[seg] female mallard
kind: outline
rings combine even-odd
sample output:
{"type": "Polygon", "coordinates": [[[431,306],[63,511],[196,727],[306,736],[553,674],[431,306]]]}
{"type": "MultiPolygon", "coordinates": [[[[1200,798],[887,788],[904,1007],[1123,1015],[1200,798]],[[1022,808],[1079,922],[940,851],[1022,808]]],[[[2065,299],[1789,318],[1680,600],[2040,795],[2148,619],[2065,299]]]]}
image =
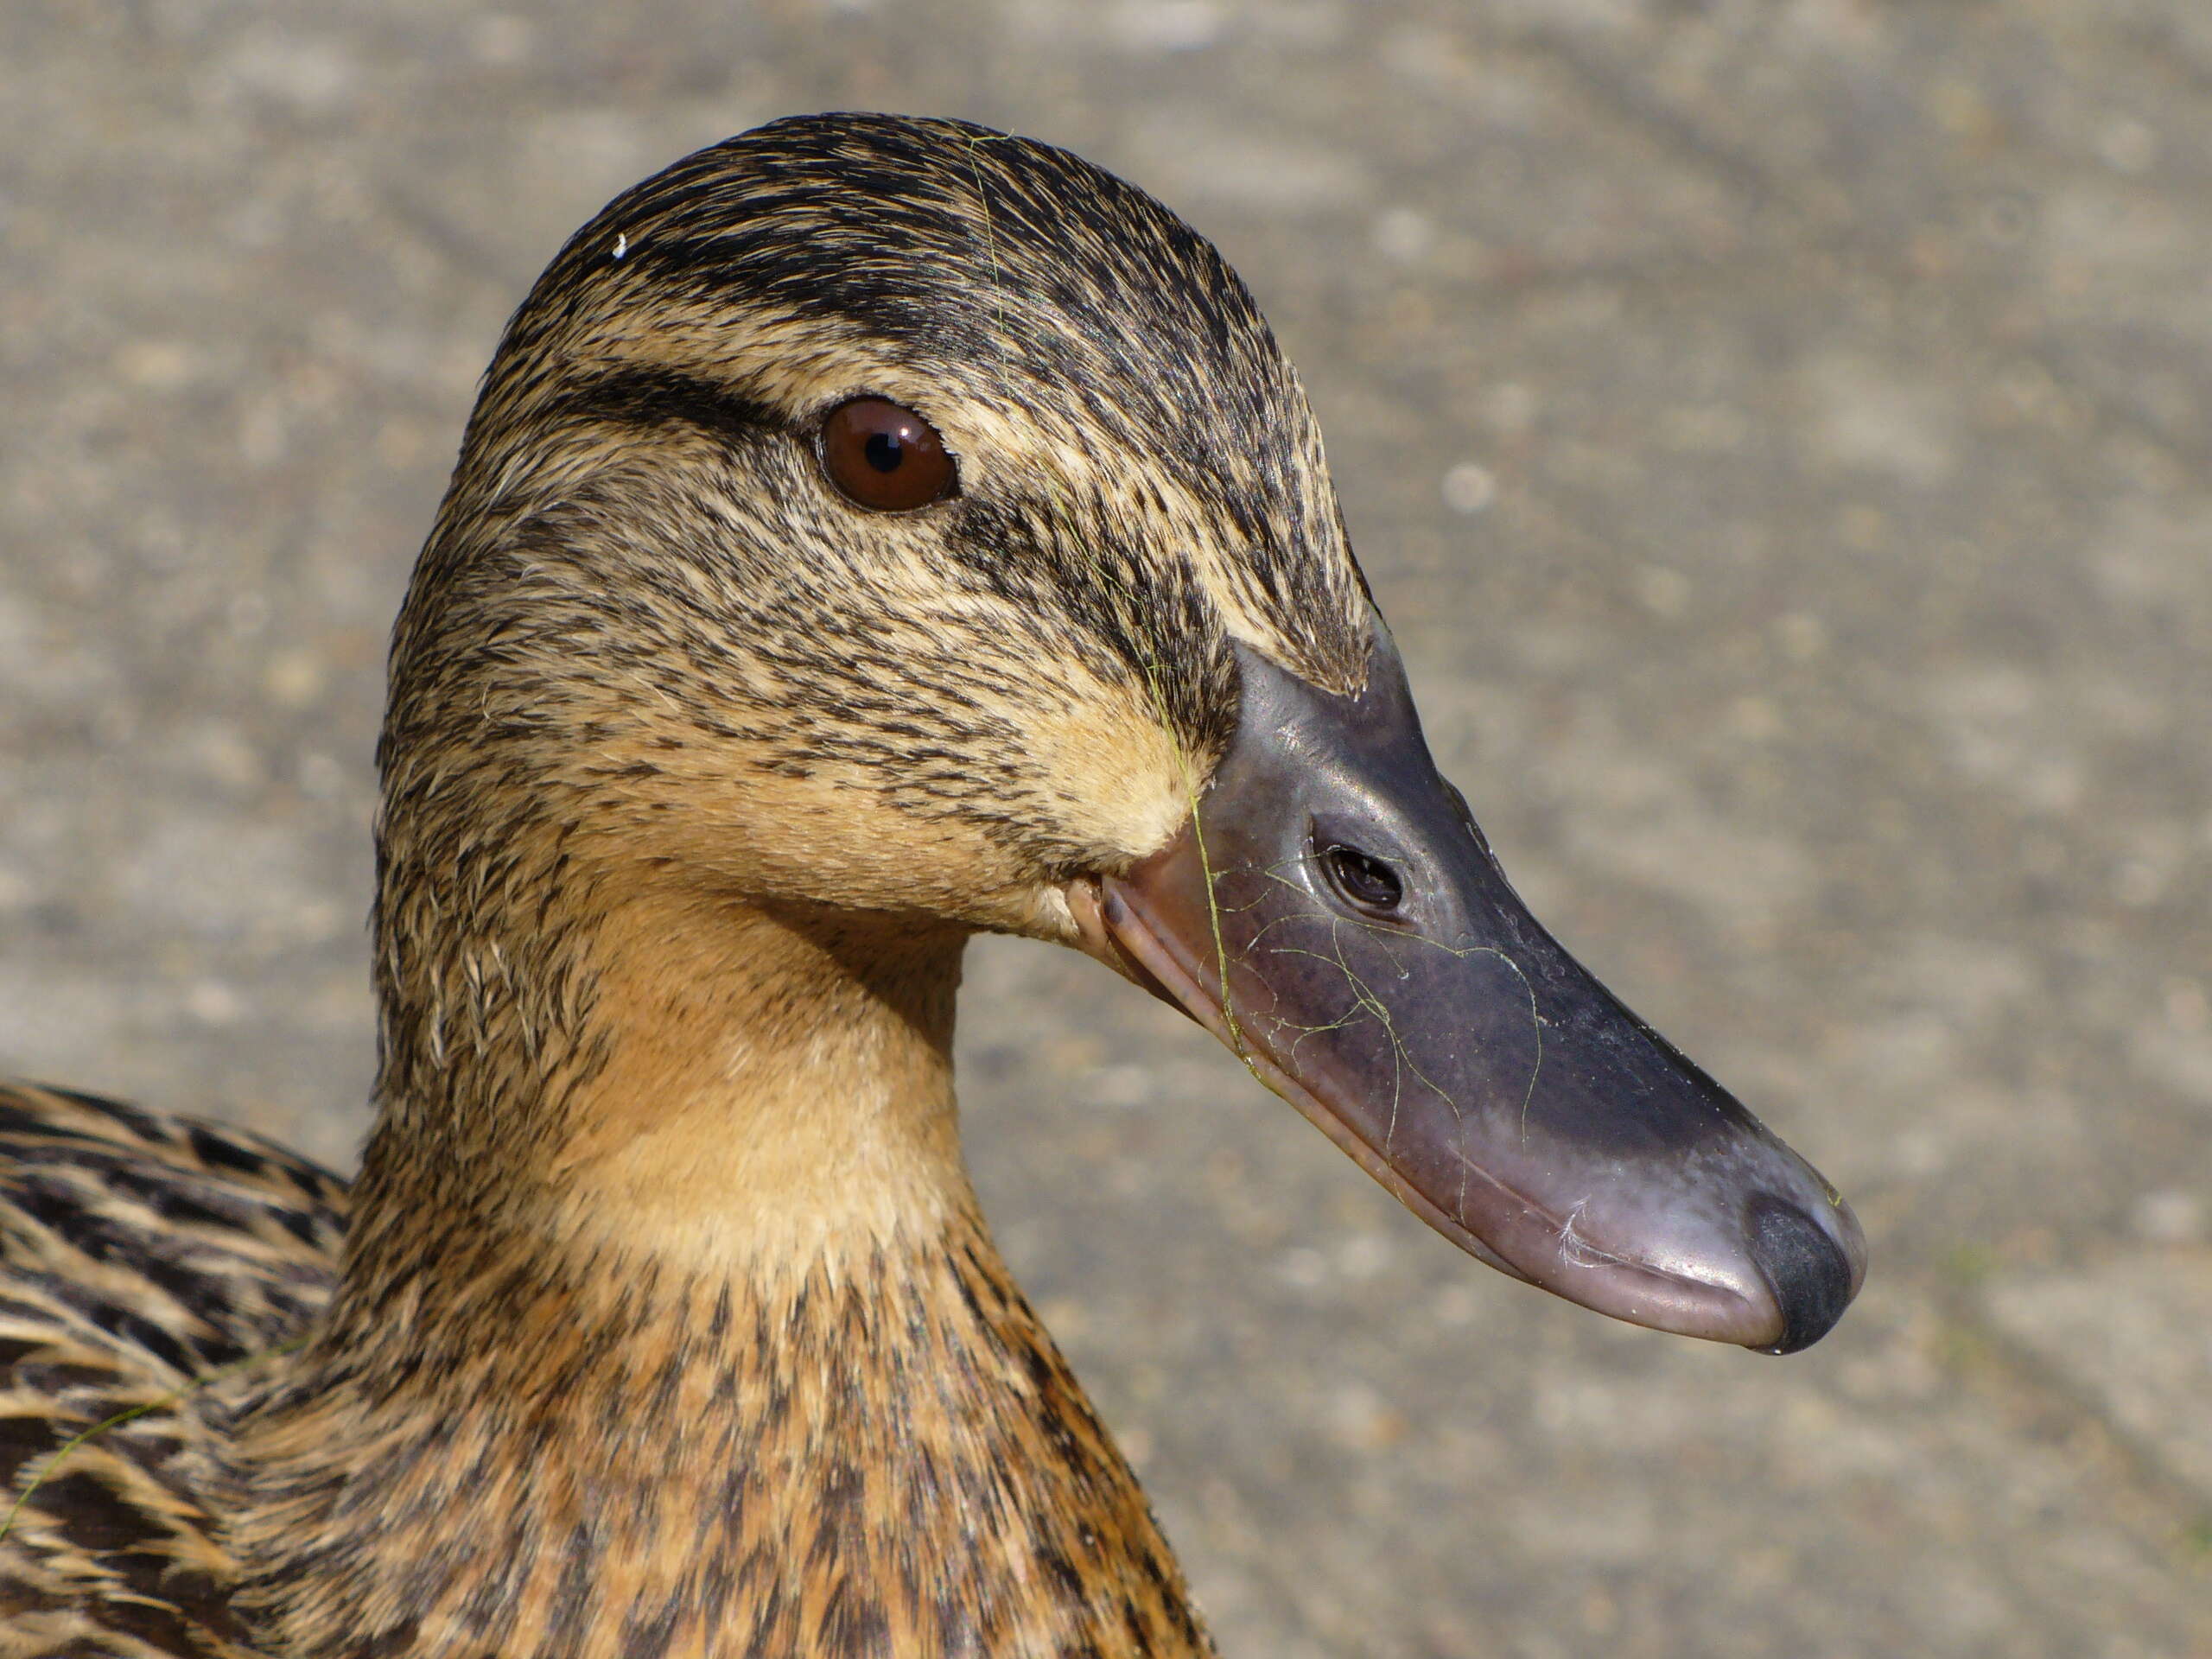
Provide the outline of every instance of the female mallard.
{"type": "Polygon", "coordinates": [[[1348,549],[1311,414],[1246,291],[1210,245],[1154,200],[1063,151],[951,123],[843,115],[784,121],[696,155],[615,200],[559,254],[505,333],[397,628],[385,738],[375,931],[381,1112],[350,1199],[338,1182],[251,1137],[30,1088],[5,1094],[0,1457],[23,1499],[0,1552],[0,1653],[291,1656],[1192,1655],[1211,1649],[1135,1482],[993,1249],[962,1168],[949,1055],[963,942],[981,929],[1074,944],[1191,1013],[1441,1233],[1504,1270],[1625,1319],[1780,1351],[1816,1340],[1854,1294],[1864,1257],[1856,1223],[1824,1181],[1581,970],[1526,913],[1425,748],[1397,658],[1348,549]]]}

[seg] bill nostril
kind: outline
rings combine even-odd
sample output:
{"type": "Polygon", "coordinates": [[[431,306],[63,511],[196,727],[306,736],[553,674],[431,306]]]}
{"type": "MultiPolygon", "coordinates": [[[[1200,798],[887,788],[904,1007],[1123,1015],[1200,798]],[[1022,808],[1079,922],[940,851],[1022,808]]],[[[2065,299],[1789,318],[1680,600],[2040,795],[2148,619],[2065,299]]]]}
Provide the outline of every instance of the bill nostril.
{"type": "Polygon", "coordinates": [[[1383,915],[1396,910],[1404,896],[1404,882],[1392,864],[1354,847],[1339,843],[1326,846],[1320,855],[1329,883],[1343,899],[1361,911],[1383,915]]]}
{"type": "Polygon", "coordinates": [[[1770,1194],[1760,1194],[1748,1206],[1751,1256],[1777,1297],[1785,1323],[1779,1339],[1763,1351],[1783,1355],[1801,1351],[1820,1339],[1837,1323],[1852,1299],[1853,1274],[1851,1262],[1840,1242],[1795,1205],[1770,1194]]]}

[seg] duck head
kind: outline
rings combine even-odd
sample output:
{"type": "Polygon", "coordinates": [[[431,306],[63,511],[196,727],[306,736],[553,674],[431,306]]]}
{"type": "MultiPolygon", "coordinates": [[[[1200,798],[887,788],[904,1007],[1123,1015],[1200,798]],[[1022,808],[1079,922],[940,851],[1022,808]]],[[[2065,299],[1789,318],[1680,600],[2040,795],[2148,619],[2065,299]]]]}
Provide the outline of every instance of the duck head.
{"type": "Polygon", "coordinates": [[[1352,557],[1306,398],[1243,286],[1208,243],[1149,197],[1061,150],[951,122],[845,115],[785,120],[694,156],[615,200],[568,245],[509,327],[397,634],[386,767],[386,1066],[461,1047],[404,955],[409,905],[441,904],[440,928],[466,935],[471,898],[518,885],[515,847],[556,847],[563,864],[788,916],[841,937],[1016,932],[1081,947],[1187,1012],[1446,1238],[1508,1272],[1627,1321],[1782,1352],[1829,1329],[1861,1281],[1862,1236],[1834,1189],[1578,965],[1527,912],[1425,744],[1399,658],[1352,557]],[[409,880],[431,861],[466,880],[409,880]]]}

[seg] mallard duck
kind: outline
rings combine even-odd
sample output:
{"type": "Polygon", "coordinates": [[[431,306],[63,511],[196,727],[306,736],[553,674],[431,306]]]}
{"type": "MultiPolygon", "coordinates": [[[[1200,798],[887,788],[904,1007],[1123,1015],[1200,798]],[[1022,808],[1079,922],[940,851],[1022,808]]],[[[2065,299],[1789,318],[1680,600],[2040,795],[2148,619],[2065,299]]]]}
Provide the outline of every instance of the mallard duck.
{"type": "Polygon", "coordinates": [[[1207,241],[1147,195],[1063,150],[953,122],[841,114],[782,121],[694,155],[616,199],[562,250],[505,330],[397,626],[382,744],[373,969],[381,1020],[376,1123],[353,1186],[251,1135],[34,1087],[0,1094],[0,1353],[10,1369],[0,1451],[16,1500],[0,1548],[0,1653],[184,1656],[1195,1655],[1213,1650],[1135,1479],[1001,1262],[963,1172],[950,1052],[963,942],[992,931],[1077,947],[1194,1017],[1441,1234],[1505,1272],[1624,1320],[1779,1352],[1817,1340],[1860,1284],[1862,1236],[1834,1188],[1576,964],[1528,913],[1425,747],[1399,658],[1351,555],[1307,404],[1246,289],[1207,241]]]}

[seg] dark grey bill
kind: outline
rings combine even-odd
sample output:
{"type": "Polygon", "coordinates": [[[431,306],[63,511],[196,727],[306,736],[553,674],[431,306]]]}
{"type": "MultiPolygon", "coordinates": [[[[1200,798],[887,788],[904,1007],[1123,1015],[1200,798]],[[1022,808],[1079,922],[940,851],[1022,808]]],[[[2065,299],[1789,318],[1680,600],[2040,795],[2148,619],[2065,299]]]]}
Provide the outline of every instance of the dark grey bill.
{"type": "Polygon", "coordinates": [[[1785,1353],[1809,1345],[1834,1325],[1863,1281],[1866,1245],[1858,1222],[1835,1190],[1724,1090],[1620,1003],[1534,919],[1506,880],[1461,798],[1433,766],[1395,648],[1378,620],[1367,687],[1357,698],[1329,695],[1240,647],[1243,707],[1236,734],[1190,823],[1169,846],[1097,888],[1098,920],[1125,956],[1440,1232],[1495,1266],[1580,1303],[1637,1324],[1785,1353]]]}

